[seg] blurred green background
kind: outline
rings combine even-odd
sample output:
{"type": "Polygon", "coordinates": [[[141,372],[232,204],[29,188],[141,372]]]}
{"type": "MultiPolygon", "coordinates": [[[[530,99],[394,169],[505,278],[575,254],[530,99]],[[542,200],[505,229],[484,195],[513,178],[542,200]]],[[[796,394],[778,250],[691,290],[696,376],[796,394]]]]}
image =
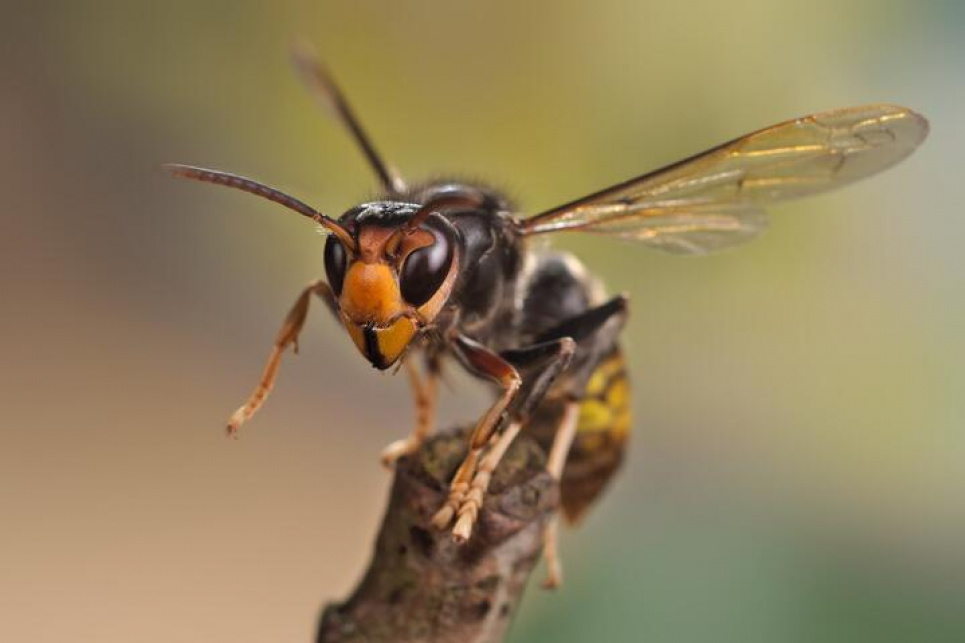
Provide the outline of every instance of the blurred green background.
{"type": "MultiPolygon", "coordinates": [[[[511,641],[958,642],[965,640],[965,278],[963,272],[965,5],[957,0],[759,0],[651,2],[233,1],[52,1],[3,3],[0,55],[0,244],[0,350],[7,367],[0,371],[0,641],[308,641],[321,603],[346,596],[366,563],[390,478],[376,462],[381,446],[409,431],[413,416],[405,379],[376,375],[320,308],[310,318],[300,358],[288,360],[273,398],[237,443],[224,440],[221,424],[254,384],[280,321],[303,284],[323,274],[320,239],[306,222],[254,197],[172,181],[157,170],[162,161],[197,163],[256,176],[335,214],[372,194],[374,182],[352,142],[306,96],[288,67],[288,47],[297,35],[317,43],[384,151],[409,178],[453,171],[503,185],[530,214],[778,121],[818,110],[877,101],[904,103],[931,118],[932,136],[915,156],[884,175],[831,195],[777,207],[769,234],[740,250],[694,260],[666,256],[608,240],[565,235],[555,242],[580,254],[615,291],[629,291],[634,308],[626,339],[635,387],[635,431],[627,468],[581,530],[563,534],[566,585],[554,595],[530,587],[511,641]]],[[[480,386],[457,376],[444,404],[443,423],[470,418],[486,403],[480,386]]]]}

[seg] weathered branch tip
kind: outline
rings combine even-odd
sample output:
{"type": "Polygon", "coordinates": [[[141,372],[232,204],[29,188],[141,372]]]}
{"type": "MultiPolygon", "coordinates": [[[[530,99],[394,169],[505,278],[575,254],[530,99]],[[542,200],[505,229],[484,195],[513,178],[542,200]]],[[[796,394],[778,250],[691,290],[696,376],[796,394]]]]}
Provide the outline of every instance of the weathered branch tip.
{"type": "Polygon", "coordinates": [[[465,435],[455,432],[440,435],[427,442],[417,454],[399,461],[388,504],[368,570],[350,598],[341,604],[331,603],[322,612],[316,643],[373,642],[496,643],[503,640],[527,581],[541,554],[543,527],[558,504],[558,487],[545,468],[545,455],[535,442],[523,437],[515,441],[496,473],[471,542],[461,546],[452,541],[450,533],[435,531],[429,519],[446,498],[448,482],[465,453],[465,435]]]}

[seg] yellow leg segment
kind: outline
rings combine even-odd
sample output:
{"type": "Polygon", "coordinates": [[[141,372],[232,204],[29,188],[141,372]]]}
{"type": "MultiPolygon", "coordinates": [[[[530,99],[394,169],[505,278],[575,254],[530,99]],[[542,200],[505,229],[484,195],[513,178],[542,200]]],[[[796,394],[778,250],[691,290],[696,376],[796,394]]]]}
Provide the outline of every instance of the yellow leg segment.
{"type": "MultiPolygon", "coordinates": [[[[548,471],[557,481],[561,481],[564,465],[578,428],[579,406],[578,402],[571,402],[566,405],[562,419],[558,428],[548,457],[547,466],[548,471]]],[[[543,555],[547,566],[547,576],[543,583],[543,587],[547,589],[557,589],[562,583],[562,568],[558,551],[558,542],[559,520],[558,514],[554,514],[545,528],[543,533],[544,545],[543,555]]]]}
{"type": "Polygon", "coordinates": [[[486,492],[491,481],[492,476],[513,440],[518,436],[522,426],[520,422],[514,421],[506,427],[505,431],[500,435],[480,463],[477,471],[457,512],[458,517],[453,532],[454,539],[458,542],[466,542],[470,537],[486,492]]]}
{"type": "Polygon", "coordinates": [[[390,444],[382,451],[381,457],[382,465],[391,469],[399,458],[417,451],[434,429],[435,415],[438,386],[438,375],[436,371],[430,368],[424,380],[420,375],[416,366],[411,361],[406,360],[405,364],[414,394],[416,406],[416,425],[411,435],[404,439],[398,440],[390,444]]]}
{"type": "Polygon", "coordinates": [[[282,356],[285,350],[292,345],[294,353],[298,352],[298,336],[305,322],[312,295],[319,295],[332,307],[333,298],[330,288],[323,280],[314,282],[304,289],[287,315],[279,332],[258,384],[243,405],[232,414],[227,425],[227,434],[234,437],[242,424],[250,419],[263,404],[271,391],[278,373],[282,356]]]}

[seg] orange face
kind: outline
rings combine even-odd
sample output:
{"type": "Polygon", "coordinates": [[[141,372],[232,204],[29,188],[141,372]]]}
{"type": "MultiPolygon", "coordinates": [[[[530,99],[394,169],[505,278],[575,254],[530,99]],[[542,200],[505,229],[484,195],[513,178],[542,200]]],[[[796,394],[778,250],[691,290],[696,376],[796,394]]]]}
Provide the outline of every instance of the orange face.
{"type": "Polygon", "coordinates": [[[341,319],[357,348],[376,368],[386,369],[397,361],[420,332],[433,321],[447,300],[457,272],[454,244],[441,226],[424,226],[407,233],[399,227],[359,221],[355,234],[355,248],[350,252],[336,237],[330,237],[326,244],[325,260],[329,281],[336,295],[341,319]]]}

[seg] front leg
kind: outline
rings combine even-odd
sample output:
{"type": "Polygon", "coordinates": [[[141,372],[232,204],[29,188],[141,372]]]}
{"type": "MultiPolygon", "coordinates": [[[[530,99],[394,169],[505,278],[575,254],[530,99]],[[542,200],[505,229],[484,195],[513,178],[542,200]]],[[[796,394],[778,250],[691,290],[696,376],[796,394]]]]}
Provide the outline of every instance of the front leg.
{"type": "Polygon", "coordinates": [[[479,423],[469,438],[469,452],[452,481],[448,500],[433,518],[433,525],[443,530],[458,516],[452,535],[460,543],[468,540],[495,469],[522,427],[528,409],[540,398],[556,377],[567,365],[575,349],[573,340],[564,338],[538,344],[500,356],[467,338],[459,338],[456,345],[467,365],[481,375],[487,375],[504,386],[504,392],[479,423]],[[520,402],[514,407],[510,423],[501,433],[496,433],[499,423],[507,409],[514,400],[520,402]],[[518,394],[524,382],[513,362],[527,372],[526,385],[521,400],[518,394]],[[480,462],[481,454],[487,443],[492,445],[480,462]]]}
{"type": "Polygon", "coordinates": [[[298,352],[298,336],[306,320],[311,297],[315,295],[323,299],[334,314],[337,306],[333,293],[325,281],[317,280],[304,289],[287,315],[279,332],[258,384],[245,403],[232,414],[227,425],[227,434],[235,435],[242,424],[251,418],[262,405],[272,389],[279,370],[282,355],[288,346],[292,346],[295,353],[298,352]]]}
{"type": "Polygon", "coordinates": [[[436,405],[438,394],[438,385],[440,365],[438,359],[434,357],[428,357],[426,361],[426,374],[424,378],[420,376],[418,367],[411,361],[407,359],[405,363],[414,395],[417,414],[415,428],[408,438],[398,440],[390,444],[382,451],[381,459],[384,466],[390,469],[400,457],[413,453],[419,449],[427,437],[432,433],[434,426],[436,405]]]}

